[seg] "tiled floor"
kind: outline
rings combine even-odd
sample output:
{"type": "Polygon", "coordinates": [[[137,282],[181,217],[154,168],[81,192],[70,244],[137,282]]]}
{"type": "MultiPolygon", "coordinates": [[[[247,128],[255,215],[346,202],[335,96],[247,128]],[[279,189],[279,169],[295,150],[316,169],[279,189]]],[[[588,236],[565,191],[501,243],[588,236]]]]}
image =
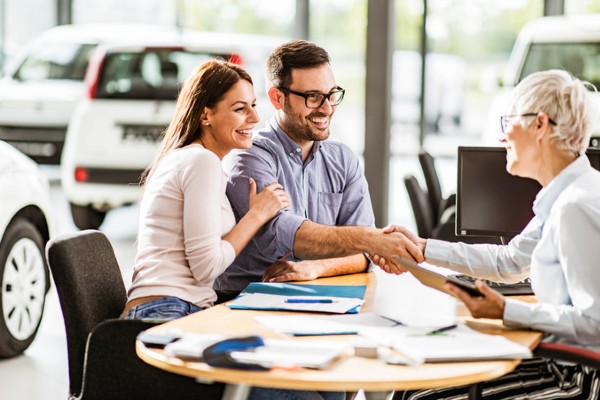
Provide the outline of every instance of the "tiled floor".
{"type": "Polygon", "coordinates": [[[68,392],[68,372],[66,356],[66,346],[63,322],[56,295],[52,292],[47,298],[47,303],[43,322],[35,341],[23,356],[7,360],[0,361],[0,384],[3,388],[1,398],[9,400],[17,399],[30,400],[38,399],[51,400],[66,400],[68,392]]]}

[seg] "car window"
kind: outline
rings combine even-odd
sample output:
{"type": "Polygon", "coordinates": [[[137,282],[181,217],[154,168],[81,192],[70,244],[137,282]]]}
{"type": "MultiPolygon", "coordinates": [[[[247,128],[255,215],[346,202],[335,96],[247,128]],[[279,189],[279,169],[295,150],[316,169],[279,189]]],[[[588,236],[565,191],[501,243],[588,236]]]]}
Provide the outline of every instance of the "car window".
{"type": "Polygon", "coordinates": [[[96,98],[141,99],[172,100],[176,98],[180,85],[196,66],[203,62],[213,58],[228,59],[229,55],[223,54],[200,52],[193,52],[176,49],[158,49],[141,52],[111,52],[106,56],[102,69],[97,91],[96,98]]]}
{"type": "Polygon", "coordinates": [[[532,43],[530,47],[521,72],[519,80],[534,72],[552,69],[563,69],[568,71],[575,76],[586,81],[590,82],[600,89],[600,43],[532,43]]]}
{"type": "Polygon", "coordinates": [[[44,43],[33,49],[17,70],[15,74],[15,78],[22,81],[49,80],[72,80],[83,81],[88,63],[92,52],[96,46],[95,44],[63,43],[50,44],[44,43]]]}

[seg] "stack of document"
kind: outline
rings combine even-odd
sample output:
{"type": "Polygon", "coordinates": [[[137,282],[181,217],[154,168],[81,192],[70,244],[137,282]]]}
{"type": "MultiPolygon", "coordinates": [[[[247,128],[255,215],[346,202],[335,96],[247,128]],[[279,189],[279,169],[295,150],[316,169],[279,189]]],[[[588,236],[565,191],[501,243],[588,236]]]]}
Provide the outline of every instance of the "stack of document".
{"type": "Polygon", "coordinates": [[[314,312],[339,313],[357,313],[364,302],[364,294],[366,290],[366,286],[303,285],[297,284],[267,283],[251,283],[237,298],[227,303],[228,307],[235,309],[270,310],[314,312]]]}
{"type": "Polygon", "coordinates": [[[252,351],[234,351],[230,353],[230,357],[239,362],[259,365],[267,368],[280,367],[290,368],[294,367],[317,368],[315,369],[325,368],[349,349],[348,343],[337,341],[298,341],[274,339],[265,339],[263,347],[258,347],[252,351]]]}
{"type": "Polygon", "coordinates": [[[226,339],[226,336],[221,334],[209,334],[193,333],[187,332],[178,340],[165,346],[164,350],[166,355],[187,360],[202,360],[203,353],[206,348],[222,340],[226,339]]]}
{"type": "MultiPolygon", "coordinates": [[[[319,341],[315,340],[305,341],[298,341],[275,339],[264,339],[264,344],[250,349],[237,349],[229,352],[228,356],[235,362],[243,364],[257,365],[265,368],[282,367],[288,368],[292,367],[325,368],[349,349],[349,344],[342,341],[319,341]]],[[[209,347],[228,338],[220,334],[210,334],[186,333],[178,340],[165,346],[165,355],[191,361],[204,361],[204,351],[209,347]]]]}
{"type": "Polygon", "coordinates": [[[529,348],[509,340],[502,336],[485,334],[472,330],[462,323],[451,329],[444,328],[427,331],[424,327],[412,328],[400,325],[389,328],[365,328],[360,331],[361,335],[376,341],[380,344],[392,348],[400,353],[414,364],[425,362],[443,362],[493,360],[519,359],[530,358],[532,354],[529,348]]]}

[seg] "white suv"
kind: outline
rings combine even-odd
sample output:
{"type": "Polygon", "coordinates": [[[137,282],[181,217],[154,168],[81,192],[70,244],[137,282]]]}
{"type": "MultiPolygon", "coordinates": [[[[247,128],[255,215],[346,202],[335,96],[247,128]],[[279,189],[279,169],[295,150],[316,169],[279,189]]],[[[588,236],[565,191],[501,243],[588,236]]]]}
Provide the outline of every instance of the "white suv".
{"type": "Polygon", "coordinates": [[[173,28],[149,25],[91,24],[89,25],[65,25],[52,28],[44,32],[24,47],[22,51],[10,60],[0,81],[0,138],[11,144],[40,164],[59,164],[67,126],[77,102],[84,96],[84,85],[83,81],[90,56],[100,42],[117,41],[134,36],[144,36],[151,32],[155,35],[162,31],[172,31],[173,28]]]}
{"type": "Polygon", "coordinates": [[[69,124],[61,164],[63,190],[70,204],[74,223],[80,229],[98,229],[108,210],[137,202],[140,196],[139,181],[140,175],[153,159],[164,130],[172,118],[177,94],[181,84],[196,66],[211,58],[231,59],[245,66],[254,80],[259,112],[263,117],[271,112],[266,98],[263,67],[268,54],[281,40],[245,35],[232,35],[190,32],[172,35],[148,36],[142,41],[133,41],[128,44],[104,44],[97,48],[86,75],[87,96],[78,105],[69,124]]]}
{"type": "MultiPolygon", "coordinates": [[[[595,15],[563,16],[543,17],[528,23],[521,31],[513,48],[503,80],[504,87],[493,101],[483,135],[484,144],[498,144],[498,140],[500,129],[499,117],[505,113],[510,99],[510,91],[525,77],[534,72],[551,69],[564,69],[580,79],[591,82],[600,91],[600,14],[595,15]]],[[[591,147],[600,147],[600,110],[598,110],[591,142],[591,147]]],[[[600,94],[596,93],[597,98],[600,102],[600,94]]]]}

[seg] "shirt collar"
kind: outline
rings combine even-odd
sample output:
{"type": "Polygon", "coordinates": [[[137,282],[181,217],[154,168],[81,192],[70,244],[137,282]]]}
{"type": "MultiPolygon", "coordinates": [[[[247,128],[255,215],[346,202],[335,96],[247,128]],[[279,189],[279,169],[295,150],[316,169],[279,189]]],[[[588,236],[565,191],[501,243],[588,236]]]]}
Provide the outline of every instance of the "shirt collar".
{"type": "MultiPolygon", "coordinates": [[[[276,117],[272,117],[269,121],[269,124],[284,147],[285,153],[292,157],[297,156],[302,160],[302,148],[288,136],[288,134],[281,128],[276,119],[276,117]]],[[[312,150],[311,155],[307,161],[313,158],[316,153],[321,147],[321,141],[315,141],[312,150]]]]}
{"type": "Polygon", "coordinates": [[[550,182],[548,186],[542,189],[537,195],[533,205],[533,210],[536,215],[544,221],[546,220],[555,201],[566,187],[577,178],[585,173],[590,167],[590,162],[585,154],[579,157],[565,168],[550,182]]]}

